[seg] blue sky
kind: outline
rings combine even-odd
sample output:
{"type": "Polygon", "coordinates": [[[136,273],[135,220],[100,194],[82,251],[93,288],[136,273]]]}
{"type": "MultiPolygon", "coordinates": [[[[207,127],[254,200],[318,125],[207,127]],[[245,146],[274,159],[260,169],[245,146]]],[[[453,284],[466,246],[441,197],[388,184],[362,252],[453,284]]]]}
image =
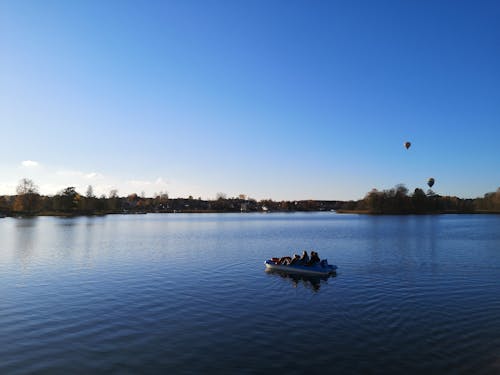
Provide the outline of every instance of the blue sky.
{"type": "Polygon", "coordinates": [[[424,187],[429,176],[437,179],[434,189],[438,194],[476,197],[500,187],[500,3],[493,1],[68,1],[4,1],[0,2],[0,131],[2,141],[0,164],[0,194],[15,194],[15,186],[22,177],[32,178],[44,194],[52,194],[70,185],[83,193],[89,183],[99,195],[116,187],[121,195],[167,191],[173,197],[193,195],[212,199],[219,191],[231,196],[246,194],[257,199],[360,199],[372,188],[385,189],[402,182],[411,190],[424,187]],[[408,151],[402,145],[407,139],[413,143],[408,151]]]}

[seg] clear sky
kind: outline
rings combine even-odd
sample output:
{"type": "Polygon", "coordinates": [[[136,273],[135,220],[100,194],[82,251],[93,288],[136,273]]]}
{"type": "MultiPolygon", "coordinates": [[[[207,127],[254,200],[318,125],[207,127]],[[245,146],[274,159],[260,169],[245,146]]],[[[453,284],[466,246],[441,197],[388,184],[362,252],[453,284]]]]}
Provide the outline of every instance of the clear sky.
{"type": "Polygon", "coordinates": [[[214,198],[218,191],[233,197],[242,193],[257,199],[361,199],[371,188],[386,189],[403,182],[410,189],[425,188],[428,177],[437,179],[433,189],[440,194],[475,198],[500,187],[500,1],[237,1],[35,1],[0,1],[0,194],[15,194],[15,186],[23,176],[33,179],[43,194],[52,194],[71,185],[83,194],[90,183],[98,195],[116,187],[121,195],[168,191],[170,196],[214,198]],[[413,143],[408,151],[402,146],[407,139],[413,143]]]}

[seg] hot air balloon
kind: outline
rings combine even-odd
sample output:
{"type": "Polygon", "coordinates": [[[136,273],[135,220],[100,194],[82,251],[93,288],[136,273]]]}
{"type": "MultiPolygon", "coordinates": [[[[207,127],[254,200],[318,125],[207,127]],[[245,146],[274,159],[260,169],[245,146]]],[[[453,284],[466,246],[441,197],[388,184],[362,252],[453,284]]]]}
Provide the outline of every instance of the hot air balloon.
{"type": "Polygon", "coordinates": [[[427,183],[430,188],[434,185],[435,181],[434,178],[430,177],[432,178],[429,178],[427,183]]]}
{"type": "Polygon", "coordinates": [[[408,141],[404,143],[405,148],[408,149],[410,148],[411,144],[411,142],[408,142],[408,141]]]}

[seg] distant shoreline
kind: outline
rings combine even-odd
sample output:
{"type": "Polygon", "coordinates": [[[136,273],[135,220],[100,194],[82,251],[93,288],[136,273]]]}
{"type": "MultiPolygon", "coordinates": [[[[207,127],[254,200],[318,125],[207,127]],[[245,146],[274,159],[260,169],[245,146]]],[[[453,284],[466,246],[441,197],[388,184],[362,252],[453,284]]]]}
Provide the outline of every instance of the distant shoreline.
{"type": "Polygon", "coordinates": [[[463,214],[491,214],[496,215],[500,214],[500,211],[489,211],[485,210],[467,211],[458,211],[454,210],[440,211],[418,212],[403,212],[405,213],[397,212],[371,212],[367,210],[345,210],[341,209],[336,211],[336,213],[341,214],[354,214],[365,215],[380,216],[395,215],[400,216],[423,215],[437,215],[458,214],[462,215],[463,214]]]}
{"type": "Polygon", "coordinates": [[[119,197],[115,189],[107,196],[96,197],[93,193],[92,186],[88,188],[86,195],[79,194],[74,187],[68,187],[55,196],[46,196],[38,194],[38,189],[32,180],[23,179],[17,189],[18,195],[0,196],[0,217],[11,216],[57,216],[64,217],[118,214],[171,213],[198,213],[293,212],[329,212],[334,211],[340,214],[397,215],[462,214],[500,214],[500,187],[494,192],[486,193],[483,197],[472,199],[465,199],[452,196],[441,196],[429,189],[426,193],[417,187],[411,194],[402,183],[390,189],[382,190],[373,189],[362,199],[354,201],[326,200],[310,200],[276,201],[272,199],[255,200],[243,194],[229,198],[221,192],[215,200],[205,200],[190,196],[186,198],[170,198],[166,192],[152,197],[147,197],[131,194],[125,197],[119,197]]]}
{"type": "Polygon", "coordinates": [[[485,214],[490,215],[500,215],[500,211],[488,211],[484,210],[472,211],[456,211],[452,210],[442,211],[416,212],[407,212],[403,213],[393,212],[371,212],[367,210],[351,210],[342,209],[334,211],[317,210],[301,211],[254,211],[250,212],[234,211],[199,210],[184,210],[174,211],[152,212],[108,212],[86,213],[43,212],[35,214],[16,214],[0,215],[0,219],[8,217],[17,218],[50,217],[72,218],[75,217],[100,217],[110,215],[134,215],[157,214],[243,214],[258,214],[295,213],[325,213],[348,214],[375,216],[412,216],[435,215],[451,215],[455,214],[462,215],[481,215],[485,214]]]}

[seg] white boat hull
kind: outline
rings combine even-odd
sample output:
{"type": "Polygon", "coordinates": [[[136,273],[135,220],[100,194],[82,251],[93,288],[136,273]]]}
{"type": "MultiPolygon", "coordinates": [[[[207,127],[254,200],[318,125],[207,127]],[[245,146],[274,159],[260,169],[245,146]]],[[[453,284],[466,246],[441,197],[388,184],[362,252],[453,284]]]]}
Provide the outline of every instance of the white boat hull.
{"type": "Polygon", "coordinates": [[[291,265],[281,265],[277,264],[271,260],[265,261],[265,265],[267,269],[281,271],[291,273],[295,273],[311,275],[328,275],[332,274],[336,272],[337,266],[333,265],[322,266],[320,265],[313,266],[291,265]]]}

